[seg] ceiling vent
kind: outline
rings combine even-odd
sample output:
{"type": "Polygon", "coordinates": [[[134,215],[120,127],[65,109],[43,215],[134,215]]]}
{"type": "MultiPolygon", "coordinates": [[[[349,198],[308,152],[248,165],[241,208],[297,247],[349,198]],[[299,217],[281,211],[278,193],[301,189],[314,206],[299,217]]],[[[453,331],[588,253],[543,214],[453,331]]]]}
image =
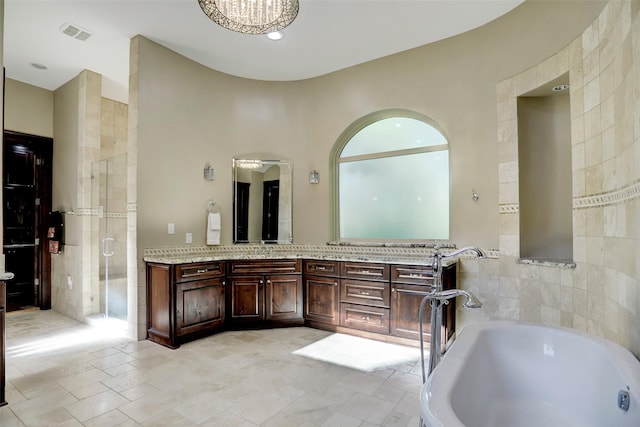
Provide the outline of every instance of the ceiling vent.
{"type": "Polygon", "coordinates": [[[69,36],[81,41],[85,41],[93,35],[87,30],[75,24],[69,23],[65,23],[60,27],[60,31],[69,36]]]}

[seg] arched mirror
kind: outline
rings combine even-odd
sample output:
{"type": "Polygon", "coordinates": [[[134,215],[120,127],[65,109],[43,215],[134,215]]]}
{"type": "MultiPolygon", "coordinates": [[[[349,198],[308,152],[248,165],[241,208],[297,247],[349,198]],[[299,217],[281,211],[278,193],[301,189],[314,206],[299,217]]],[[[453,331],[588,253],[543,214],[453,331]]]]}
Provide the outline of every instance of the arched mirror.
{"type": "Polygon", "coordinates": [[[233,158],[233,180],[234,190],[233,219],[234,243],[292,243],[292,174],[293,162],[284,160],[244,159],[233,158]]]}

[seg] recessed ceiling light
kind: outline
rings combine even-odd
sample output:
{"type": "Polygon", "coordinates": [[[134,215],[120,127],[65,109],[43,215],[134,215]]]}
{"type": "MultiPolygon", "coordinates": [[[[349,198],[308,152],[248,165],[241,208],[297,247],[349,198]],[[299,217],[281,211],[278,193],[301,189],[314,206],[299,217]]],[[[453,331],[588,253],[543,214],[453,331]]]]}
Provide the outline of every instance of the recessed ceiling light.
{"type": "Polygon", "coordinates": [[[33,62],[35,63],[30,63],[30,65],[34,68],[38,69],[39,70],[47,70],[48,68],[48,67],[42,64],[33,62]]]}
{"type": "Polygon", "coordinates": [[[278,31],[274,31],[267,34],[267,36],[270,40],[274,40],[274,41],[282,39],[283,35],[282,33],[278,31]]]}
{"type": "Polygon", "coordinates": [[[568,84],[560,84],[555,86],[552,89],[552,91],[556,92],[560,92],[565,91],[570,88],[568,84]]]}

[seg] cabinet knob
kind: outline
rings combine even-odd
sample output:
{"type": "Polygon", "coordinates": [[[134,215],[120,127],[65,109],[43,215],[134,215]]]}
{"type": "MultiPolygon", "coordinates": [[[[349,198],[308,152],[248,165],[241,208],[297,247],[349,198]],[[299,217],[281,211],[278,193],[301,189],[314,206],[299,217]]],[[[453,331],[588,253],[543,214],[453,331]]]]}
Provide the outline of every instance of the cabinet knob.
{"type": "Polygon", "coordinates": [[[334,282],[334,286],[337,287],[338,285],[338,283],[336,282],[334,282]]]}
{"type": "Polygon", "coordinates": [[[271,280],[269,279],[267,279],[267,284],[271,284],[271,280]]]}
{"type": "Polygon", "coordinates": [[[394,288],[392,288],[391,291],[394,292],[397,290],[394,288]]]}

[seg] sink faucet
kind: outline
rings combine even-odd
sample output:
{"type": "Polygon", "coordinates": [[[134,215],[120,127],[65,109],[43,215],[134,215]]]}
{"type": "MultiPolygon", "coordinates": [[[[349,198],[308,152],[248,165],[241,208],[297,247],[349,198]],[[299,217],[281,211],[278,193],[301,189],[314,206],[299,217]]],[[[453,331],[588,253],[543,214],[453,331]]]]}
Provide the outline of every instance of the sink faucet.
{"type": "Polygon", "coordinates": [[[421,356],[422,378],[424,383],[426,379],[424,363],[424,339],[422,330],[424,305],[429,300],[432,309],[431,314],[431,343],[429,355],[429,367],[428,372],[429,376],[442,357],[441,352],[442,305],[448,304],[450,299],[460,296],[465,296],[464,308],[480,308],[483,304],[471,293],[461,289],[456,289],[444,290],[442,282],[442,261],[456,258],[466,252],[473,252],[478,259],[486,258],[484,252],[478,248],[474,247],[466,247],[444,255],[440,246],[435,245],[432,264],[433,276],[433,291],[424,297],[420,304],[419,317],[419,335],[421,356]]]}

